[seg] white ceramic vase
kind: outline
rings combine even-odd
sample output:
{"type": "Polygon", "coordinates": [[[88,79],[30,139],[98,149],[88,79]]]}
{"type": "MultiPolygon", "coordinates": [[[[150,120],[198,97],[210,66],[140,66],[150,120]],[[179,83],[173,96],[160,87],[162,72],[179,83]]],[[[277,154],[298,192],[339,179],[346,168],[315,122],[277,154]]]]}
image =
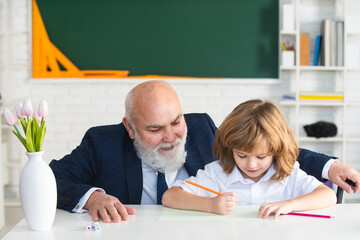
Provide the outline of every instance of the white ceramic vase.
{"type": "Polygon", "coordinates": [[[42,157],[43,151],[39,152],[27,152],[26,154],[29,158],[21,173],[20,180],[20,199],[24,215],[30,229],[36,231],[45,231],[50,229],[53,223],[56,211],[57,196],[56,183],[54,175],[50,167],[44,161],[42,157]]]}

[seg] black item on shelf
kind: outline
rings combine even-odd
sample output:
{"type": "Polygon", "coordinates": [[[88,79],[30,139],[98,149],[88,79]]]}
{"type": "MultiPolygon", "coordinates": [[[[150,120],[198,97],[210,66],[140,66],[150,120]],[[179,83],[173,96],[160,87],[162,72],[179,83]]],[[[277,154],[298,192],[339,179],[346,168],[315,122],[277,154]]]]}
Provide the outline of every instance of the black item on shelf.
{"type": "Polygon", "coordinates": [[[308,137],[314,137],[318,138],[323,137],[332,137],[336,135],[337,133],[337,126],[333,123],[322,121],[318,121],[318,122],[304,126],[304,128],[308,137]]]}

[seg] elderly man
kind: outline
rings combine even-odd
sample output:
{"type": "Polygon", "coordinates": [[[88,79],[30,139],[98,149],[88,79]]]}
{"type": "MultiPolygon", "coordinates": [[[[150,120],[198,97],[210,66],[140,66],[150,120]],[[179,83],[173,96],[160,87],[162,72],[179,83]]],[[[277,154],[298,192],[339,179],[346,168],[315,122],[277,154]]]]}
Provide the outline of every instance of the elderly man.
{"type": "MultiPolygon", "coordinates": [[[[127,220],[129,214],[135,214],[135,209],[122,204],[161,204],[162,193],[177,180],[195,175],[198,169],[203,169],[206,164],[215,160],[212,150],[216,128],[211,118],[206,114],[183,114],[179,99],[174,89],[167,83],[160,81],[148,81],[137,86],[129,92],[125,104],[126,112],[122,124],[96,127],[89,129],[78,147],[59,161],[53,160],[50,165],[56,177],[58,192],[58,208],[76,212],[89,211],[94,221],[98,221],[100,216],[104,222],[127,220]]],[[[329,179],[349,192],[357,192],[360,186],[360,174],[354,169],[336,162],[328,156],[301,149],[298,159],[303,170],[321,180],[329,179]],[[357,186],[351,187],[345,182],[346,178],[355,182],[357,186]]]]}

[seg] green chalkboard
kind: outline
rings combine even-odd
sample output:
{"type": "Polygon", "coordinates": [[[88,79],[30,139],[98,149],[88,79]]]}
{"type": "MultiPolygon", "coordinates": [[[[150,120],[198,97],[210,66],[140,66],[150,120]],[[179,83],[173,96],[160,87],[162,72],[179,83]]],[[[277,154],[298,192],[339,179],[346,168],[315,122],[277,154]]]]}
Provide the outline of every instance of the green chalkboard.
{"type": "Polygon", "coordinates": [[[131,75],[156,75],[201,77],[240,78],[278,78],[278,43],[279,22],[278,0],[36,0],[50,39],[80,70],[129,70],[131,75]]]}

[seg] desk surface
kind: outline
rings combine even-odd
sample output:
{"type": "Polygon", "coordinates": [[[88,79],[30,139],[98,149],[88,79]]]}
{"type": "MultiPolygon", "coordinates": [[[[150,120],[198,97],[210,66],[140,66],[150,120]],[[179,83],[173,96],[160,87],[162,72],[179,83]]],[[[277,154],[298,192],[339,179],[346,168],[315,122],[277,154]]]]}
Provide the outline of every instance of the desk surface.
{"type": "Polygon", "coordinates": [[[183,240],[192,239],[217,239],[303,239],[343,239],[347,240],[358,239],[360,235],[360,204],[341,204],[330,208],[313,211],[309,213],[323,214],[335,216],[335,218],[331,219],[284,215],[275,220],[271,219],[257,219],[258,206],[237,206],[232,214],[224,216],[198,212],[174,210],[155,205],[141,205],[131,206],[137,209],[137,214],[133,216],[126,222],[106,224],[100,221],[101,231],[86,231],[84,227],[92,222],[89,213],[74,214],[61,210],[57,210],[52,230],[45,232],[30,231],[25,220],[20,221],[3,239],[8,240],[26,239],[31,240],[77,239],[110,239],[114,238],[131,239],[179,239],[183,240]]]}

